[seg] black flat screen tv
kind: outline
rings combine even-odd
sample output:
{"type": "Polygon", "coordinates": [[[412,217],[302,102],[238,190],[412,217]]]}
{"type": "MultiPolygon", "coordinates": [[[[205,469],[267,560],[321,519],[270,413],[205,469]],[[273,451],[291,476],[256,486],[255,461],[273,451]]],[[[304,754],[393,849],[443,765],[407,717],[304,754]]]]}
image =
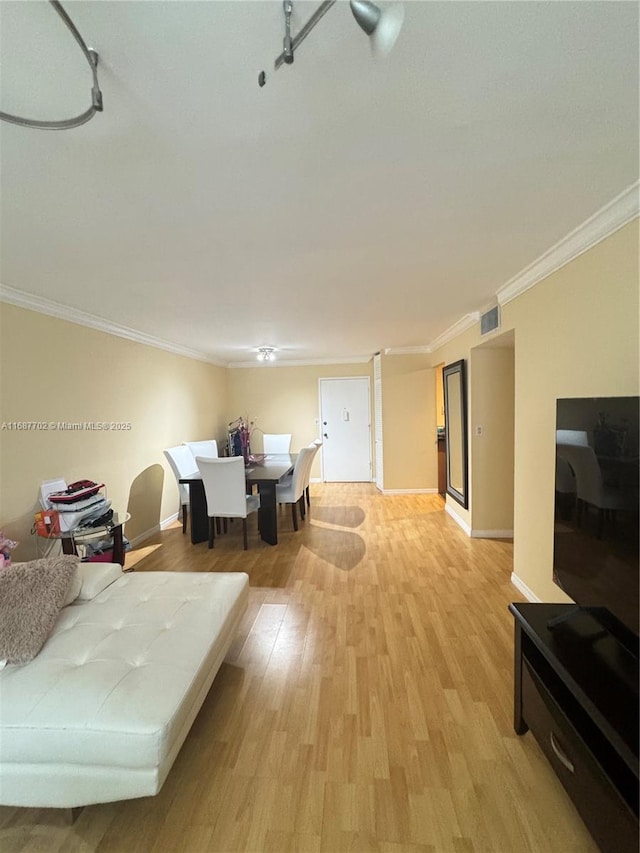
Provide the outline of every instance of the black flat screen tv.
{"type": "Polygon", "coordinates": [[[609,630],[617,630],[637,648],[639,620],[639,512],[638,508],[639,464],[639,412],[640,398],[636,397],[558,398],[556,416],[556,464],[553,579],[577,604],[601,614],[609,630]]]}

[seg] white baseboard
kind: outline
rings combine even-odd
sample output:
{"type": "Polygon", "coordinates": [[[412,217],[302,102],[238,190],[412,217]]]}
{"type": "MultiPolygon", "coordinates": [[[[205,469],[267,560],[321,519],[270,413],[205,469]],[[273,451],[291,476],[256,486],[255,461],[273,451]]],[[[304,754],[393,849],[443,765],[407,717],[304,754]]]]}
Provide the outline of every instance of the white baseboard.
{"type": "Polygon", "coordinates": [[[511,573],[511,581],[516,588],[522,593],[529,602],[540,603],[541,599],[514,573],[511,573]]]}
{"type": "Polygon", "coordinates": [[[445,510],[453,519],[464,531],[468,535],[466,536],[471,536],[471,528],[461,517],[456,514],[452,508],[449,503],[445,503],[445,510]]]}
{"type": "Polygon", "coordinates": [[[513,539],[513,530],[496,530],[498,529],[480,530],[472,529],[471,534],[471,538],[498,539],[513,539]]]}
{"type": "Polygon", "coordinates": [[[150,538],[156,533],[160,530],[160,525],[155,525],[154,527],[137,535],[137,536],[130,539],[130,543],[133,549],[137,547],[150,538]]]}
{"type": "Polygon", "coordinates": [[[379,489],[380,492],[385,495],[400,495],[423,494],[437,494],[438,492],[437,488],[432,488],[430,489],[379,489]]]}
{"type": "Polygon", "coordinates": [[[352,483],[370,482],[375,483],[375,479],[367,480],[346,480],[342,481],[340,480],[336,480],[326,481],[321,478],[311,478],[309,483],[323,483],[328,482],[337,484],[342,485],[352,483]]]}
{"type": "Polygon", "coordinates": [[[160,531],[165,529],[175,522],[179,518],[179,513],[177,512],[171,516],[149,529],[139,534],[130,541],[133,549],[160,531]]]}

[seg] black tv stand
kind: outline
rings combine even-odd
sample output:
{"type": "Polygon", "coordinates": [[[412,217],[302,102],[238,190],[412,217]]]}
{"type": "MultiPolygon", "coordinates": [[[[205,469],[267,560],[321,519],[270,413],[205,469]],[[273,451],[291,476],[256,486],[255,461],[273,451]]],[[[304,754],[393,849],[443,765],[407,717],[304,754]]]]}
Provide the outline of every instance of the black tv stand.
{"type": "Polygon", "coordinates": [[[515,662],[514,729],[521,736],[530,729],[550,762],[603,853],[637,853],[639,844],[638,819],[638,657],[590,611],[574,605],[517,603],[509,607],[515,619],[515,662]]]}
{"type": "Polygon", "coordinates": [[[592,640],[594,641],[611,635],[637,659],[639,655],[639,646],[638,637],[631,632],[605,608],[599,607],[583,607],[579,605],[558,605],[558,614],[548,619],[547,626],[551,631],[558,626],[572,621],[581,614],[587,614],[593,617],[593,620],[589,620],[593,626],[592,640]]]}

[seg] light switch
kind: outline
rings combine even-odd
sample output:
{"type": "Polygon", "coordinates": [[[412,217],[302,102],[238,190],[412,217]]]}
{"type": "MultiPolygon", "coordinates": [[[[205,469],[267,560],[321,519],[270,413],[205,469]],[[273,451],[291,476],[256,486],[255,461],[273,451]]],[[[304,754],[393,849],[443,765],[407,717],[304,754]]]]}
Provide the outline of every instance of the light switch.
{"type": "Polygon", "coordinates": [[[478,424],[475,428],[474,432],[476,436],[482,436],[483,434],[483,426],[478,424]]]}

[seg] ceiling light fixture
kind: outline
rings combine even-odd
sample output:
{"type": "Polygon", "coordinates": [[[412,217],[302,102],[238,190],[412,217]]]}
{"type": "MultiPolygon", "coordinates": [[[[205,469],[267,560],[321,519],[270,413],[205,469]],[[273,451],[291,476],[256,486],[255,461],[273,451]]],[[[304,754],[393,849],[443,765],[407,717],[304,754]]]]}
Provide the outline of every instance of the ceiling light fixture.
{"type": "Polygon", "coordinates": [[[264,346],[266,347],[259,347],[257,353],[257,359],[260,361],[270,361],[274,360],[274,354],[276,350],[272,347],[264,346]]]}
{"type": "Polygon", "coordinates": [[[83,113],[73,118],[56,121],[48,121],[24,118],[0,111],[0,119],[12,123],[31,128],[50,130],[72,129],[87,122],[97,113],[103,110],[102,94],[99,86],[97,72],[99,54],[93,49],[87,47],[83,39],[68,15],[57,0],[49,0],[49,1],[77,41],[90,66],[93,78],[93,85],[91,91],[91,106],[83,113]]]}
{"type": "MultiPolygon", "coordinates": [[[[372,49],[375,55],[386,55],[391,51],[401,30],[404,18],[404,7],[400,4],[395,4],[382,9],[369,0],[350,0],[350,7],[356,21],[363,31],[369,36],[372,49]]],[[[278,69],[282,64],[293,64],[295,51],[309,33],[336,2],[336,0],[324,0],[304,25],[296,36],[291,37],[292,0],[283,0],[283,5],[285,20],[285,33],[282,53],[275,59],[274,70],[278,69]]],[[[263,70],[259,75],[258,82],[261,87],[266,83],[266,75],[263,70]]]]}

